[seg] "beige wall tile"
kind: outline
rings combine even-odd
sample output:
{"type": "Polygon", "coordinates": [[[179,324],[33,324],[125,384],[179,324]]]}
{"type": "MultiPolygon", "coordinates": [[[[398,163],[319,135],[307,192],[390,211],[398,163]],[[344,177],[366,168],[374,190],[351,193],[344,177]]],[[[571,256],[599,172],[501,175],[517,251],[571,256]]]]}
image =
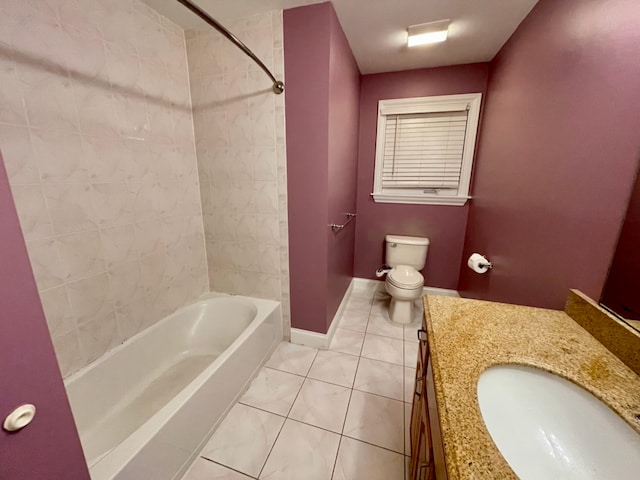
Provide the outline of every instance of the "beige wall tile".
{"type": "Polygon", "coordinates": [[[137,0],[108,0],[45,2],[11,0],[3,3],[3,14],[0,20],[0,39],[11,51],[0,60],[0,142],[28,250],[63,376],[71,374],[106,351],[209,289],[185,41],[182,30],[137,0]],[[171,281],[181,282],[178,288],[170,289],[171,281]]]}

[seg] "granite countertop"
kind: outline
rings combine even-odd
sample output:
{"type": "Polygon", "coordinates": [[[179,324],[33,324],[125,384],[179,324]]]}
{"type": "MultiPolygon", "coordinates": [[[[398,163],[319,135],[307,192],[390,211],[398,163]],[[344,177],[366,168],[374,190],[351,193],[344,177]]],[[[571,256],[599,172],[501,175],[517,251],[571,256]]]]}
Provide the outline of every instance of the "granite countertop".
{"type": "Polygon", "coordinates": [[[579,385],[606,403],[640,434],[640,422],[634,417],[640,413],[640,377],[564,312],[560,311],[474,300],[430,295],[424,297],[425,319],[431,355],[437,404],[449,480],[464,479],[518,479],[493,442],[483,422],[477,399],[477,381],[482,372],[491,366],[503,364],[531,365],[552,372],[579,385]]]}

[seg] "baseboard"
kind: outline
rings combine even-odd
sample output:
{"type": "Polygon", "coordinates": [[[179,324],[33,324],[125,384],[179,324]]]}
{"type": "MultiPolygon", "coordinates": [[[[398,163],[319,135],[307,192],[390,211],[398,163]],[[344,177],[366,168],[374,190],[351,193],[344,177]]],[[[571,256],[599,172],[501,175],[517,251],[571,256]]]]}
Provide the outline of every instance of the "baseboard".
{"type": "Polygon", "coordinates": [[[354,278],[350,283],[348,288],[344,295],[342,300],[326,334],[291,327],[290,338],[290,342],[296,344],[322,349],[328,349],[333,337],[338,324],[347,302],[353,291],[354,287],[354,280],[360,280],[354,278]]]}
{"type": "MultiPolygon", "coordinates": [[[[353,278],[345,294],[326,334],[291,327],[290,333],[290,342],[296,344],[322,349],[328,349],[348,299],[352,296],[365,296],[370,298],[376,292],[380,291],[384,292],[384,281],[359,278],[353,278]]],[[[430,287],[423,287],[423,294],[459,297],[459,293],[455,290],[430,287]]]]}
{"type": "Polygon", "coordinates": [[[458,291],[451,289],[445,289],[433,287],[423,287],[423,295],[435,295],[455,297],[460,298],[458,291]]]}
{"type": "MultiPolygon", "coordinates": [[[[385,281],[359,278],[355,278],[352,280],[353,290],[353,296],[362,295],[367,295],[372,294],[378,291],[385,291],[384,285],[385,281]]],[[[459,293],[455,290],[449,289],[445,289],[434,287],[423,287],[423,295],[436,295],[456,297],[460,297],[459,293]]]]}

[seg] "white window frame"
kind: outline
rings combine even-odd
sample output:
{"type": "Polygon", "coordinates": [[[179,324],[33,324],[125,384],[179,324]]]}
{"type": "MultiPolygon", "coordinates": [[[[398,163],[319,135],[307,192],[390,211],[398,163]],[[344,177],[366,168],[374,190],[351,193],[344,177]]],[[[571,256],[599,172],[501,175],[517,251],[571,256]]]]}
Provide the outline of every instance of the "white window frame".
{"type": "Polygon", "coordinates": [[[386,203],[445,205],[462,206],[471,198],[469,194],[470,184],[480,112],[482,93],[477,93],[467,94],[421,97],[400,99],[380,100],[378,106],[378,114],[375,168],[373,197],[375,202],[386,203]],[[384,192],[382,188],[382,169],[384,153],[386,122],[389,115],[444,112],[468,110],[468,116],[459,186],[457,194],[422,193],[415,191],[411,193],[384,192]]]}

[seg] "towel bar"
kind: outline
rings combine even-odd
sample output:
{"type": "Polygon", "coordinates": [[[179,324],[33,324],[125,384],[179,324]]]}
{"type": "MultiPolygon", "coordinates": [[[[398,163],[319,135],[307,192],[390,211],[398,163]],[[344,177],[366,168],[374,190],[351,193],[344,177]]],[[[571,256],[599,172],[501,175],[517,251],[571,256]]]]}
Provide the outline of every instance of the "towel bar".
{"type": "Polygon", "coordinates": [[[333,232],[336,232],[343,229],[344,228],[356,217],[356,213],[346,213],[347,219],[347,221],[343,224],[336,224],[334,223],[329,225],[333,232]]]}

